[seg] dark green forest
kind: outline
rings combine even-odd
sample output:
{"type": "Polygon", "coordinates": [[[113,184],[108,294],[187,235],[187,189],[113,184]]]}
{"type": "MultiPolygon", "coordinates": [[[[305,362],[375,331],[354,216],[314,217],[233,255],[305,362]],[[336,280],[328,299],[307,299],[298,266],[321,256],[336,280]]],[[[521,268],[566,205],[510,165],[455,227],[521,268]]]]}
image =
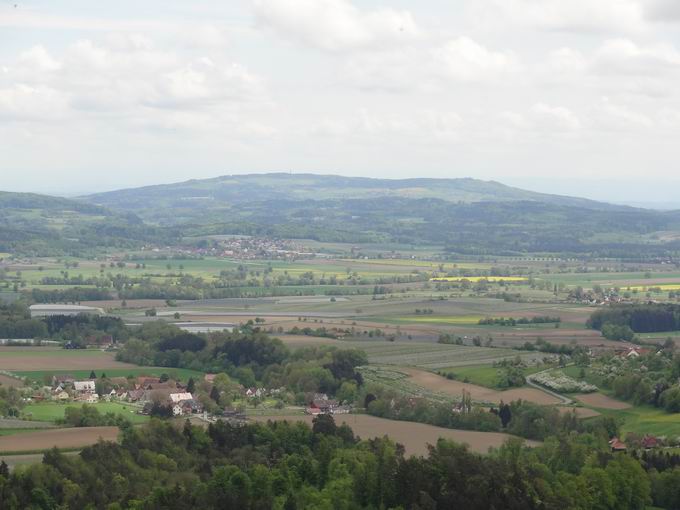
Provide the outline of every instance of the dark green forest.
{"type": "Polygon", "coordinates": [[[610,453],[604,439],[588,433],[556,436],[537,448],[524,448],[519,440],[511,441],[485,457],[471,452],[464,446],[440,439],[425,457],[405,456],[403,448],[386,438],[360,442],[346,425],[338,426],[330,416],[316,417],[313,426],[284,422],[232,426],[224,422],[209,425],[206,429],[186,423],[183,427],[155,420],[143,428],[124,427],[121,444],[103,442],[83,450],[78,456],[67,456],[56,451],[48,451],[42,464],[19,468],[10,474],[0,465],[0,502],[3,509],[131,509],[140,510],[201,508],[206,509],[414,509],[459,508],[469,510],[505,509],[645,509],[650,503],[676,509],[680,503],[680,468],[670,459],[610,453]]]}
{"type": "Polygon", "coordinates": [[[638,305],[615,305],[600,309],[593,313],[587,323],[587,327],[603,331],[607,325],[622,326],[628,327],[635,333],[667,332],[680,330],[680,305],[665,303],[651,303],[638,305]]]}

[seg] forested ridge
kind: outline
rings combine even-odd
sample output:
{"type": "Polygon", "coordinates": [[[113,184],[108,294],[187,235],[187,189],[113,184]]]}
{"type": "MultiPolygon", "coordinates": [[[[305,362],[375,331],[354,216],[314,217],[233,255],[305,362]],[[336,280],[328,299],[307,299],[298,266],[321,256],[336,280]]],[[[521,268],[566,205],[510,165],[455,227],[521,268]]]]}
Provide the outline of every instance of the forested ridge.
{"type": "Polygon", "coordinates": [[[680,217],[677,212],[662,212],[614,205],[576,198],[541,194],[472,179],[419,179],[403,181],[346,178],[335,176],[269,174],[261,176],[236,176],[104,193],[72,200],[36,195],[5,193],[0,195],[0,250],[15,251],[32,255],[89,254],[102,247],[133,248],[145,244],[178,245],[195,236],[234,234],[355,243],[385,242],[438,244],[453,253],[471,255],[515,255],[527,253],[554,253],[643,260],[656,257],[676,257],[680,252],[680,242],[657,238],[655,232],[680,229],[680,217]]]}
{"type": "Polygon", "coordinates": [[[538,448],[526,448],[516,439],[486,456],[472,453],[464,446],[440,439],[426,457],[406,457],[402,448],[386,438],[359,442],[347,425],[338,426],[329,415],[316,418],[313,425],[283,422],[234,426],[221,422],[202,428],[185,423],[184,427],[154,420],[143,428],[124,427],[120,444],[102,442],[84,449],[78,456],[68,456],[51,450],[41,464],[19,468],[8,474],[5,467],[0,467],[0,502],[3,509],[180,509],[400,509],[466,508],[470,510],[505,509],[645,509],[650,503],[673,509],[680,503],[680,468],[662,459],[639,460],[632,455],[609,453],[605,440],[589,434],[555,436],[538,448]]]}

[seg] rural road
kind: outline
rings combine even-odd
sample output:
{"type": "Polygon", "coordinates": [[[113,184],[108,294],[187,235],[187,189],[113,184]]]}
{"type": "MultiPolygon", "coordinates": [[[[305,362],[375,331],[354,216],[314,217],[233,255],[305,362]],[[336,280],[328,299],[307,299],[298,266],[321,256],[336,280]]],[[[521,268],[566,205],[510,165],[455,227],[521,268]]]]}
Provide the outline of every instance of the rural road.
{"type": "Polygon", "coordinates": [[[538,389],[552,396],[561,400],[564,405],[571,405],[576,402],[570,398],[555,392],[535,383],[532,381],[532,377],[552,370],[552,368],[527,376],[526,381],[528,385],[536,389],[538,389]]]}

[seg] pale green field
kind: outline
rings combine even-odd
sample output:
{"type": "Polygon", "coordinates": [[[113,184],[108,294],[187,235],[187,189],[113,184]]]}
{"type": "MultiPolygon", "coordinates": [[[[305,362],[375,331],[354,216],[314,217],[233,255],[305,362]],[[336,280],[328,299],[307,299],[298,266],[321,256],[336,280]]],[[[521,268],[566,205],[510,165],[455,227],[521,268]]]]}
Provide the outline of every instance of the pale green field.
{"type": "MultiPolygon", "coordinates": [[[[72,407],[78,408],[83,405],[79,403],[70,403],[66,404],[54,403],[42,403],[38,404],[31,404],[24,407],[22,411],[24,417],[37,421],[53,422],[63,418],[67,408],[72,407]]],[[[93,406],[102,414],[111,413],[123,415],[133,423],[145,423],[150,417],[137,414],[136,412],[139,408],[128,404],[111,402],[103,402],[95,404],[87,404],[93,406]]]]}

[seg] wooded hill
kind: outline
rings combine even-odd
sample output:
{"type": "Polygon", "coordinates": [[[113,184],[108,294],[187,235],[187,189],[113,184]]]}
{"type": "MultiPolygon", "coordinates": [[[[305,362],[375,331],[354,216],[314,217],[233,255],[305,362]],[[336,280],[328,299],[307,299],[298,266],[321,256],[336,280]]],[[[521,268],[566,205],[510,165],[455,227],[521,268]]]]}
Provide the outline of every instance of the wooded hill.
{"type": "Polygon", "coordinates": [[[452,253],[471,255],[522,255],[530,252],[580,256],[618,257],[630,259],[667,258],[680,254],[680,243],[672,233],[680,231],[680,213],[655,211],[608,204],[584,199],[537,193],[474,179],[418,179],[396,180],[278,173],[274,174],[231,176],[108,192],[70,200],[39,195],[0,193],[0,251],[24,250],[35,254],[110,246],[131,246],[142,243],[176,244],[202,236],[223,234],[258,235],[348,243],[391,242],[445,246],[452,253]]]}

